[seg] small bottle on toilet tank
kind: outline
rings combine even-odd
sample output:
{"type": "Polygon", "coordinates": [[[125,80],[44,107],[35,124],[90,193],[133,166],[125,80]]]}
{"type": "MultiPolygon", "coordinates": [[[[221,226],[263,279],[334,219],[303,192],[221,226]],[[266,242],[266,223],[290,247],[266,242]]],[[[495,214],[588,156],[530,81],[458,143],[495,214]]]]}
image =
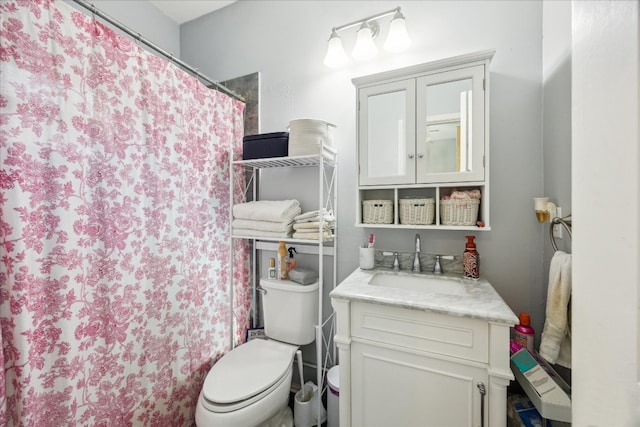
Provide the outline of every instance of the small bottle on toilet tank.
{"type": "Polygon", "coordinates": [[[277,274],[275,258],[270,258],[269,261],[268,278],[271,279],[275,279],[277,278],[277,274]]]}

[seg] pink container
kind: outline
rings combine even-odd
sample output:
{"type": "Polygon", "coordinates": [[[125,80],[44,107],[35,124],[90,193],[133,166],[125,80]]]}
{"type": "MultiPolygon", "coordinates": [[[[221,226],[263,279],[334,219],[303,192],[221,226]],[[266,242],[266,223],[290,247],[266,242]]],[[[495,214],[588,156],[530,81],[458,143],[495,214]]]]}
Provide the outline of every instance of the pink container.
{"type": "Polygon", "coordinates": [[[524,312],[519,314],[519,318],[520,324],[514,327],[514,342],[522,347],[527,348],[528,351],[533,352],[534,350],[534,339],[535,333],[534,329],[530,325],[530,317],[528,313],[524,312]]]}

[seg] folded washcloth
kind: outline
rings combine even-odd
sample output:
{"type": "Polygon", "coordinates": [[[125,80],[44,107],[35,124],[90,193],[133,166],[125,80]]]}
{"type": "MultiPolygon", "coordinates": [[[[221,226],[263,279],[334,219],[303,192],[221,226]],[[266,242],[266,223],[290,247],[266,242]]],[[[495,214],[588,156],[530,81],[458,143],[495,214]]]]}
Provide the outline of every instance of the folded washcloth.
{"type": "MultiPolygon", "coordinates": [[[[310,232],[316,230],[316,231],[320,229],[320,222],[297,222],[293,224],[293,230],[299,230],[305,232],[310,232]]],[[[323,230],[328,230],[334,227],[335,222],[331,221],[332,222],[326,221],[328,222],[323,222],[323,230]]]]}
{"type": "Polygon", "coordinates": [[[242,219],[234,219],[232,222],[232,227],[235,229],[247,229],[267,231],[276,232],[287,232],[291,231],[293,224],[292,220],[288,222],[282,222],[262,221],[242,219]]]}
{"type": "Polygon", "coordinates": [[[232,231],[232,236],[251,237],[265,237],[284,238],[291,237],[291,232],[278,232],[268,231],[249,229],[235,229],[235,227],[232,231]]]}
{"type": "Polygon", "coordinates": [[[233,217],[239,219],[257,220],[277,222],[290,222],[296,216],[300,214],[301,210],[298,200],[292,200],[273,201],[267,200],[255,201],[233,205],[233,217]]]}
{"type": "Polygon", "coordinates": [[[318,210],[308,212],[295,216],[294,220],[299,223],[306,222],[318,222],[322,218],[327,222],[335,222],[336,220],[332,210],[327,210],[323,208],[322,211],[318,210]]]}
{"type": "Polygon", "coordinates": [[[571,369],[571,318],[570,314],[571,302],[571,255],[561,251],[556,251],[550,263],[549,282],[547,294],[546,317],[543,329],[539,354],[550,363],[555,363],[571,369]]]}
{"type": "MultiPolygon", "coordinates": [[[[321,236],[318,232],[303,232],[297,231],[293,233],[293,238],[297,239],[310,240],[319,240],[321,236]]],[[[325,230],[322,234],[322,242],[333,241],[333,234],[325,230]]]]}

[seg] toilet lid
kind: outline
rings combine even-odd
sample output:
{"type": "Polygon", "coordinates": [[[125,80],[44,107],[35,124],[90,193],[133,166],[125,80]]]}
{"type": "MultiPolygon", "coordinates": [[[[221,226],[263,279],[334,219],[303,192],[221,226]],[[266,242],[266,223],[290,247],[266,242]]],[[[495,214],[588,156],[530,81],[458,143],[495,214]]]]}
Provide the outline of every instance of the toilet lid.
{"type": "Polygon", "coordinates": [[[291,368],[293,356],[296,350],[295,346],[270,340],[255,339],[237,347],[223,356],[212,368],[206,378],[203,387],[203,393],[205,398],[213,403],[228,404],[248,399],[264,391],[280,380],[291,368]]]}

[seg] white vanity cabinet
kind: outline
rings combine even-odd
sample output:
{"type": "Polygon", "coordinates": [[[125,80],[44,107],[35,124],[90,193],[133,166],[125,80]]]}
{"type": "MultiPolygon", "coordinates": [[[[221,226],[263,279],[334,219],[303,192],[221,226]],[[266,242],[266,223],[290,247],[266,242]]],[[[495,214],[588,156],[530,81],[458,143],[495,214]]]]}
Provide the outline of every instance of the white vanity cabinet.
{"type": "Polygon", "coordinates": [[[354,343],[352,350],[352,379],[361,378],[363,381],[356,381],[352,387],[352,426],[386,426],[429,426],[474,427],[482,425],[480,407],[482,398],[475,385],[488,383],[486,371],[480,368],[443,359],[428,357],[413,353],[364,344],[354,343]],[[357,362],[353,359],[362,359],[357,362]]]}
{"type": "MultiPolygon", "coordinates": [[[[369,226],[363,218],[361,204],[362,200],[392,199],[397,209],[399,199],[406,197],[440,198],[450,194],[455,188],[478,189],[484,194],[480,219],[489,227],[488,185],[489,177],[489,63],[495,51],[486,51],[353,79],[357,89],[358,133],[358,226],[369,226]]],[[[376,224],[375,227],[392,227],[400,225],[397,214],[391,224],[376,224]]],[[[436,222],[426,228],[431,228],[440,226],[438,207],[436,203],[436,222]]]]}
{"type": "Polygon", "coordinates": [[[441,427],[506,427],[506,389],[513,377],[509,365],[509,345],[510,329],[518,319],[487,282],[468,284],[470,297],[453,298],[436,294],[419,294],[388,292],[367,283],[372,273],[356,270],[330,294],[336,315],[336,334],[334,338],[339,350],[340,372],[340,422],[342,427],[402,426],[441,427]]]}

